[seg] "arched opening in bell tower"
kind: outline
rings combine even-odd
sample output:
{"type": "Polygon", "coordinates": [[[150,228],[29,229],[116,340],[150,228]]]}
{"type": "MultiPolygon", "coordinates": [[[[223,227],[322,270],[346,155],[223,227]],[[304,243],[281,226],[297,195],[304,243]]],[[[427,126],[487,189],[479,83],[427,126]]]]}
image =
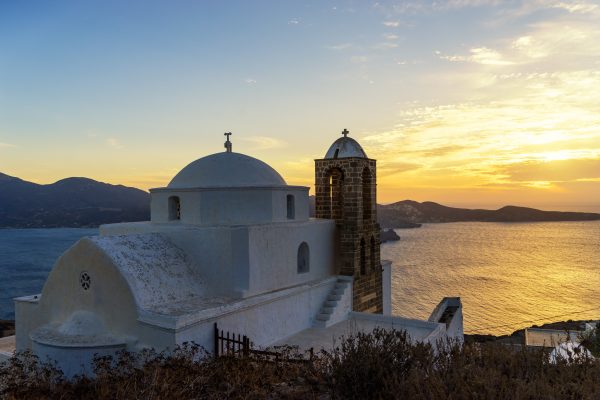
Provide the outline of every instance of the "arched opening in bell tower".
{"type": "Polygon", "coordinates": [[[328,191],[328,201],[329,217],[334,220],[339,221],[343,218],[343,190],[344,176],[342,171],[338,168],[334,168],[330,170],[328,180],[329,180],[328,191]]]}

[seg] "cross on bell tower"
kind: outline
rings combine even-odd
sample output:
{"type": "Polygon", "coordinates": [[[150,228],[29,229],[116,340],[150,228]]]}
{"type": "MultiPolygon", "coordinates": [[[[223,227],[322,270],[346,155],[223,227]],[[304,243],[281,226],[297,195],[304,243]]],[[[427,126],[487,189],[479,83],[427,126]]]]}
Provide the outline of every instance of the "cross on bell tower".
{"type": "Polygon", "coordinates": [[[230,136],[233,134],[230,132],[223,133],[225,134],[223,135],[227,137],[226,143],[225,141],[224,147],[226,148],[226,152],[231,153],[232,151],[232,143],[230,140],[230,136]]]}
{"type": "Polygon", "coordinates": [[[342,132],[342,135],[344,135],[344,137],[347,137],[350,132],[346,129],[345,128],[342,132]]]}

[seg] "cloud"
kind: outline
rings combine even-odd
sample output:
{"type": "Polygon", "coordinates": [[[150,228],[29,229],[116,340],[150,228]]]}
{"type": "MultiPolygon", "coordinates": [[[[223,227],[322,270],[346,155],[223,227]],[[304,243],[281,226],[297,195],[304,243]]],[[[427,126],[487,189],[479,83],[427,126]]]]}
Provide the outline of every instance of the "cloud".
{"type": "Polygon", "coordinates": [[[501,188],[526,186],[534,190],[547,190],[558,191],[563,183],[600,178],[600,92],[594,88],[600,87],[600,71],[587,71],[509,74],[506,79],[492,79],[485,90],[493,99],[434,106],[414,106],[402,110],[397,126],[387,131],[371,134],[361,140],[369,153],[377,154],[382,166],[399,161],[408,165],[419,166],[416,174],[410,168],[395,171],[390,166],[382,176],[382,185],[391,185],[399,181],[408,186],[443,189],[477,187],[492,191],[501,188]],[[392,174],[394,180],[385,180],[392,174]]]}
{"type": "Polygon", "coordinates": [[[288,25],[296,25],[300,24],[300,20],[297,18],[293,18],[288,21],[288,25]]]}
{"type": "Polygon", "coordinates": [[[111,137],[106,139],[106,144],[115,149],[123,149],[124,147],[117,138],[111,137]]]}
{"type": "Polygon", "coordinates": [[[353,63],[364,63],[368,62],[368,57],[366,56],[352,56],[350,60],[353,63]]]}
{"type": "Polygon", "coordinates": [[[244,81],[246,84],[252,85],[257,83],[257,81],[255,79],[251,78],[248,78],[244,79],[244,81]]]}
{"type": "Polygon", "coordinates": [[[414,171],[419,169],[423,166],[420,164],[401,161],[382,161],[378,166],[378,175],[381,177],[388,176],[396,174],[403,172],[414,171]]]}
{"type": "Polygon", "coordinates": [[[472,62],[485,65],[493,65],[502,66],[515,64],[515,62],[505,59],[501,53],[495,50],[485,47],[470,48],[470,55],[466,56],[462,55],[444,55],[439,51],[434,52],[441,59],[453,62],[472,62]]]}
{"type": "Polygon", "coordinates": [[[550,5],[551,8],[557,8],[565,10],[571,13],[589,13],[600,10],[600,5],[586,2],[581,2],[575,1],[573,2],[560,2],[550,5]]]}
{"type": "Polygon", "coordinates": [[[12,144],[0,142],[0,148],[13,148],[17,146],[12,144]]]}
{"type": "Polygon", "coordinates": [[[263,136],[252,136],[238,139],[250,144],[250,147],[247,149],[251,151],[266,150],[275,149],[284,147],[288,144],[280,139],[271,137],[263,136]]]}
{"type": "Polygon", "coordinates": [[[334,45],[327,47],[333,50],[342,50],[347,49],[352,47],[354,46],[350,43],[343,43],[335,45],[334,45]]]}
{"type": "Polygon", "coordinates": [[[378,44],[373,48],[378,49],[392,49],[398,47],[398,44],[393,42],[383,42],[378,44]]]}
{"type": "Polygon", "coordinates": [[[550,183],[555,182],[580,181],[584,180],[589,181],[593,181],[600,178],[600,158],[588,159],[571,159],[548,161],[528,161],[498,166],[498,172],[507,175],[509,180],[515,182],[539,182],[541,181],[550,183]]]}
{"type": "Polygon", "coordinates": [[[391,27],[395,28],[400,26],[400,22],[398,21],[385,21],[381,23],[387,27],[391,27]]]}

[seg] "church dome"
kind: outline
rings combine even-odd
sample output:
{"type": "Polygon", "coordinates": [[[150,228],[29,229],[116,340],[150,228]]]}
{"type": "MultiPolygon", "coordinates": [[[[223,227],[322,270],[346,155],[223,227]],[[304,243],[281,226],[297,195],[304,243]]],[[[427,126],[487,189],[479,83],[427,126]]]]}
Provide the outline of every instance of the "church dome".
{"type": "Polygon", "coordinates": [[[166,187],[175,189],[213,187],[262,187],[287,186],[286,182],[279,173],[267,164],[255,158],[243,154],[230,152],[222,152],[203,157],[191,163],[181,170],[166,187]]]}
{"type": "Polygon", "coordinates": [[[349,158],[349,157],[368,158],[365,152],[357,141],[347,136],[347,130],[345,136],[338,139],[333,143],[327,152],[324,158],[326,159],[349,158]]]}

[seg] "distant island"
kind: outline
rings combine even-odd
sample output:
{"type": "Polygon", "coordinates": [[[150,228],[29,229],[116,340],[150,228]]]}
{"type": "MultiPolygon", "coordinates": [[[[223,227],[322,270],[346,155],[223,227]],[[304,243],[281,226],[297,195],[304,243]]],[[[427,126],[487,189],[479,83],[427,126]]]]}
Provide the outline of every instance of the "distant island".
{"type": "Polygon", "coordinates": [[[67,227],[96,227],[102,224],[120,222],[128,222],[148,220],[150,216],[150,198],[149,193],[138,189],[119,185],[112,185],[85,178],[67,178],[52,184],[42,185],[30,182],[0,173],[0,228],[44,228],[67,227]]]}
{"type": "Polygon", "coordinates": [[[385,228],[403,228],[410,227],[410,224],[417,225],[424,223],[469,222],[540,222],[563,221],[583,221],[600,220],[600,214],[596,213],[545,211],[531,208],[514,206],[506,206],[496,210],[474,209],[468,209],[449,207],[433,202],[427,201],[422,203],[410,200],[405,200],[387,205],[378,205],[378,219],[381,226],[385,228]]]}
{"type": "MultiPolygon", "coordinates": [[[[96,227],[102,224],[125,222],[145,221],[150,219],[150,196],[148,192],[136,188],[104,183],[86,178],[74,177],[64,179],[52,184],[42,185],[30,182],[0,173],[0,228],[45,228],[68,227],[96,227]]],[[[600,214],[592,213],[545,211],[524,207],[508,206],[495,210],[452,208],[430,201],[422,203],[410,200],[404,200],[392,204],[378,205],[378,220],[382,228],[395,229],[418,228],[424,223],[467,222],[530,222],[553,221],[577,221],[600,220],[600,214]]],[[[390,231],[382,232],[387,240],[397,240],[390,231]]],[[[310,196],[311,215],[314,216],[314,196],[310,196]]]]}

